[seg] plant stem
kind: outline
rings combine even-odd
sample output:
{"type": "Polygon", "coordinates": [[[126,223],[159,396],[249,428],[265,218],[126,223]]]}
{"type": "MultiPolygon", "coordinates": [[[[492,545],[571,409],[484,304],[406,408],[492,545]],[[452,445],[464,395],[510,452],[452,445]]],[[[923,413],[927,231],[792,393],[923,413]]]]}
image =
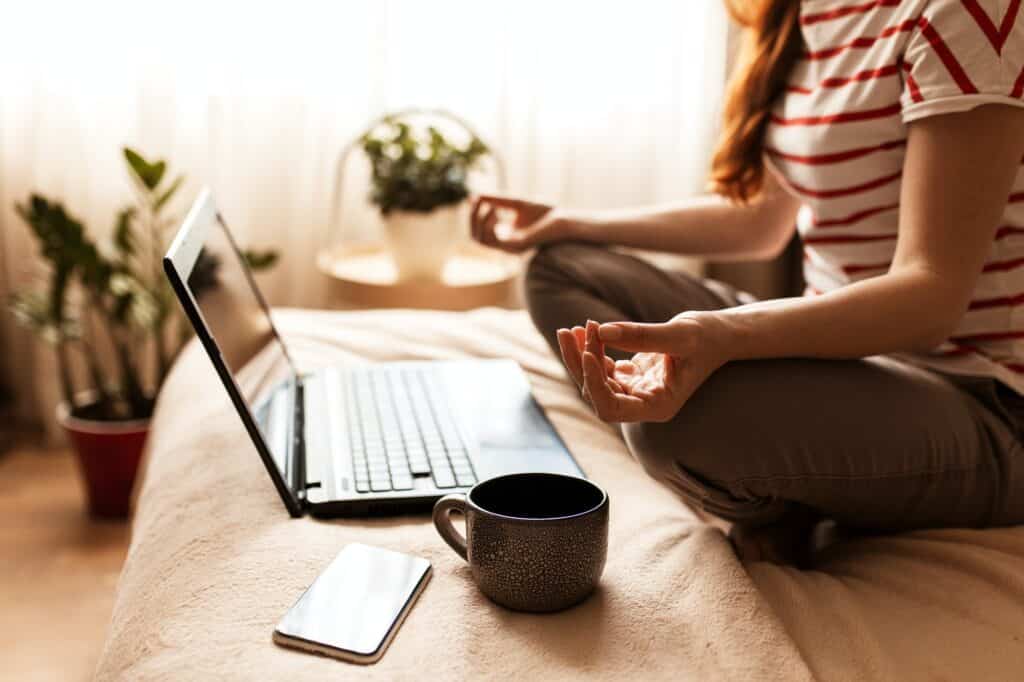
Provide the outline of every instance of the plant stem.
{"type": "Polygon", "coordinates": [[[124,398],[132,406],[133,416],[146,416],[141,414],[140,410],[144,411],[146,400],[136,369],[131,360],[130,344],[126,344],[118,332],[117,323],[113,319],[111,313],[100,297],[93,293],[90,298],[96,311],[98,312],[105,323],[105,327],[114,349],[120,372],[120,388],[124,398]]]}
{"type": "Polygon", "coordinates": [[[169,367],[169,360],[165,340],[165,326],[168,316],[166,312],[166,302],[161,294],[163,281],[162,260],[162,246],[160,236],[160,231],[155,199],[151,194],[147,208],[151,246],[152,264],[152,289],[154,297],[160,307],[160,312],[154,332],[154,346],[156,358],[156,375],[154,385],[157,391],[162,384],[169,367]]]}
{"type": "Polygon", "coordinates": [[[92,383],[103,407],[103,412],[108,418],[113,416],[113,398],[107,388],[107,383],[104,378],[98,353],[95,344],[95,319],[91,311],[85,311],[82,324],[83,336],[80,342],[80,350],[85,359],[92,383]]]}
{"type": "Polygon", "coordinates": [[[49,312],[56,331],[56,343],[55,348],[59,378],[64,399],[67,403],[70,411],[75,408],[74,389],[66,347],[66,338],[64,332],[64,308],[66,301],[67,289],[72,270],[70,268],[60,267],[55,262],[50,291],[49,312]]]}
{"type": "Polygon", "coordinates": [[[144,416],[146,400],[136,368],[132,361],[130,347],[120,339],[115,339],[115,349],[121,368],[124,381],[124,390],[126,399],[132,407],[133,417],[139,418],[144,416]]]}
{"type": "Polygon", "coordinates": [[[166,314],[162,312],[155,327],[154,342],[156,358],[156,375],[154,385],[158,390],[162,384],[168,370],[170,361],[166,347],[165,334],[165,326],[167,318],[166,314]]]}
{"type": "Polygon", "coordinates": [[[56,342],[55,349],[57,361],[58,372],[63,398],[68,405],[70,412],[73,412],[75,407],[74,392],[65,340],[62,338],[56,342]]]}

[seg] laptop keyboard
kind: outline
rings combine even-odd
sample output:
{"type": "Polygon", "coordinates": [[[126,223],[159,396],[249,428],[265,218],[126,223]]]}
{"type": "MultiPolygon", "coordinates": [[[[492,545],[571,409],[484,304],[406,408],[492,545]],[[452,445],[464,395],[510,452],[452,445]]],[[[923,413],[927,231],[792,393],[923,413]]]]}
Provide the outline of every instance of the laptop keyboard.
{"type": "Polygon", "coordinates": [[[415,478],[430,477],[436,487],[440,489],[473,486],[476,478],[465,446],[436,379],[425,367],[371,367],[352,368],[340,373],[341,391],[345,398],[346,421],[356,489],[360,493],[413,490],[415,478]]]}

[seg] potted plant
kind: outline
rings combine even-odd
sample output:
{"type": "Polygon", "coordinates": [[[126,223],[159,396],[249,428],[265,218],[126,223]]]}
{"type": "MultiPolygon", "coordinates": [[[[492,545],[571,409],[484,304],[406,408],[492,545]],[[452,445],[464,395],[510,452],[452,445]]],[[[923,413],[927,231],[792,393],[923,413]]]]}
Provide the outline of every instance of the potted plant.
{"type": "Polygon", "coordinates": [[[464,223],[457,210],[469,194],[468,174],[481,157],[489,152],[487,146],[473,134],[464,146],[455,145],[433,125],[417,130],[399,116],[393,115],[384,118],[360,138],[361,145],[371,164],[372,172],[371,202],[379,208],[384,222],[386,235],[400,278],[438,278],[464,223]]]}
{"type": "MultiPolygon", "coordinates": [[[[190,334],[161,268],[167,233],[177,220],[167,215],[167,207],[185,179],[180,175],[168,181],[165,160],[151,162],[127,147],[122,151],[137,201],[118,212],[111,242],[101,246],[89,236],[83,224],[56,202],[35,194],[15,208],[38,242],[41,256],[48,266],[48,278],[37,288],[15,294],[10,305],[17,319],[54,347],[62,400],[57,409],[57,418],[75,448],[85,483],[89,511],[96,516],[121,517],[128,515],[131,493],[156,396],[172,362],[190,334]],[[83,373],[87,379],[84,388],[76,381],[83,373]]],[[[273,264],[275,253],[250,253],[252,263],[265,267],[273,264]]],[[[200,255],[211,263],[204,269],[216,271],[216,262],[208,256],[200,255]]],[[[205,286],[216,286],[216,277],[207,277],[205,286]]]]}

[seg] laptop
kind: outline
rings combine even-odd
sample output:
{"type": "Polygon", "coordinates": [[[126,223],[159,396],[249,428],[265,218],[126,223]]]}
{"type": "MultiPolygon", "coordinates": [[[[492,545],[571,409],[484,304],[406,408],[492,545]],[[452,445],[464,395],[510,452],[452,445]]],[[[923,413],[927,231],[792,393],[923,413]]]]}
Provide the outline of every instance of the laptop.
{"type": "MultiPolygon", "coordinates": [[[[301,373],[275,324],[247,261],[232,236],[208,189],[202,191],[189,211],[163,260],[166,275],[289,513],[296,518],[307,513],[320,517],[398,514],[429,509],[441,495],[467,490],[479,481],[507,473],[548,472],[585,476],[531,393],[526,376],[513,360],[483,360],[373,363],[353,362],[301,373]]],[[[332,326],[328,333],[343,338],[345,328],[332,326]]],[[[324,324],[343,325],[338,317],[324,324]]]]}

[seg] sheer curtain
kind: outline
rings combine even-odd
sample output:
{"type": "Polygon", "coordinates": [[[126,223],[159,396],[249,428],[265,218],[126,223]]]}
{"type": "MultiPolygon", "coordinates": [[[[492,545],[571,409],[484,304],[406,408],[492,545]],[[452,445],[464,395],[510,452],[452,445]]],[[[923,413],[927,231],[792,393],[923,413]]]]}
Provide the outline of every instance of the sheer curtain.
{"type": "MultiPolygon", "coordinates": [[[[725,77],[727,22],[720,0],[606,2],[454,1],[365,2],[218,3],[181,2],[155,10],[149,3],[23,3],[5,10],[0,35],[0,245],[3,249],[1,296],[38,273],[31,236],[15,215],[12,204],[34,190],[60,199],[98,235],[109,231],[115,210],[131,197],[119,150],[127,143],[189,177],[177,207],[180,212],[202,184],[211,185],[232,228],[249,244],[280,247],[284,260],[265,281],[273,304],[315,306],[324,303],[324,283],[311,263],[325,239],[334,166],[339,150],[377,114],[408,106],[444,107],[468,119],[507,160],[510,192],[579,207],[617,206],[669,200],[701,190],[725,77]]],[[[8,382],[16,386],[24,411],[48,409],[53,400],[45,355],[4,316],[8,382]]],[[[358,204],[344,218],[355,223],[372,220],[372,212],[359,206],[366,188],[356,176],[346,190],[347,204],[358,204]]]]}

